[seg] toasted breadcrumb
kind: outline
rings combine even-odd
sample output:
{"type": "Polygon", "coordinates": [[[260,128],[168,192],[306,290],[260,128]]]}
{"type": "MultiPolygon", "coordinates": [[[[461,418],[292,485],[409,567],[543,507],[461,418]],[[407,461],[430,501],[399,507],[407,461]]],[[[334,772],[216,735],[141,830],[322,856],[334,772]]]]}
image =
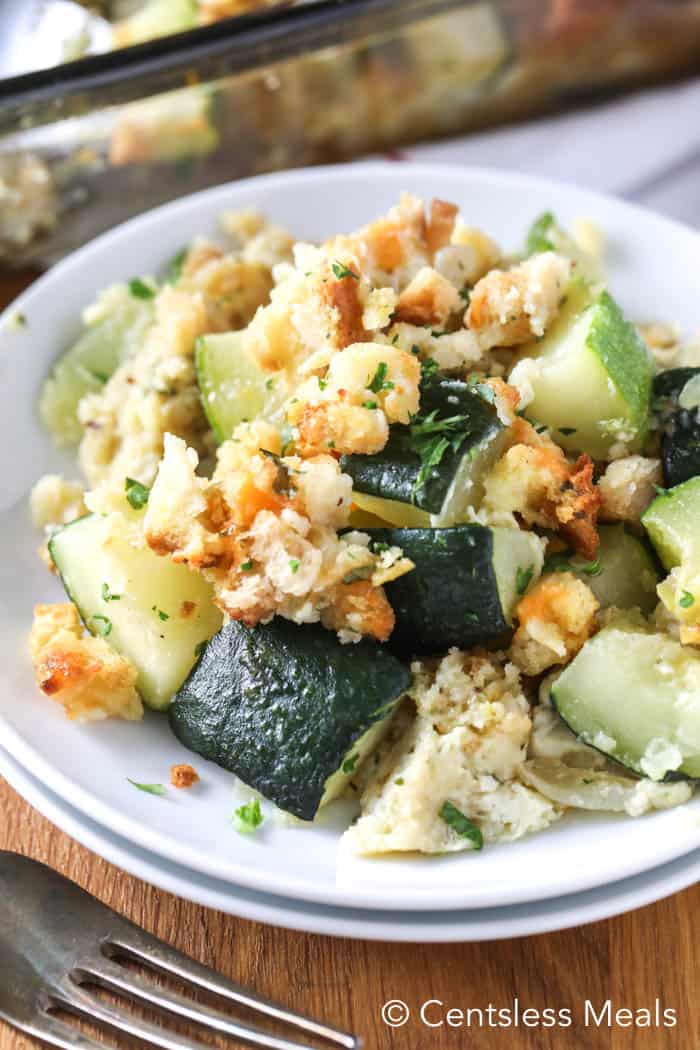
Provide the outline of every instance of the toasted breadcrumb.
{"type": "Polygon", "coordinates": [[[76,607],[72,604],[36,605],[29,643],[37,684],[43,693],[62,704],[69,719],[87,722],[113,717],[135,720],[143,717],[142,703],[135,687],[137,673],[132,664],[113,650],[104,639],[84,634],[76,607]]]}
{"type": "Polygon", "coordinates": [[[571,573],[565,572],[542,576],[516,606],[515,616],[519,624],[509,651],[510,658],[524,674],[537,675],[553,666],[566,663],[576,654],[595,629],[595,614],[600,605],[590,589],[571,573]]]}
{"type": "Polygon", "coordinates": [[[200,781],[200,777],[194,768],[188,764],[180,764],[171,766],[170,775],[170,780],[172,785],[178,789],[189,789],[200,781]]]}

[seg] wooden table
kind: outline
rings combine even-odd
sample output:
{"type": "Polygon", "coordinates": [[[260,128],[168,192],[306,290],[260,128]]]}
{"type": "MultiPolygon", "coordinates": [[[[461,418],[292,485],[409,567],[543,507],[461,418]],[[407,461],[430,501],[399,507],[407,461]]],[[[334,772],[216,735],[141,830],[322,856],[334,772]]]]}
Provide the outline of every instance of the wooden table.
{"type": "MultiPolygon", "coordinates": [[[[48,863],[142,926],[206,963],[268,995],[363,1035],[367,1050],[597,1050],[700,1050],[700,1008],[697,991],[700,957],[700,886],[621,918],[545,936],[482,944],[452,945],[398,945],[340,940],[285,931],[233,918],[179,900],[129,876],[90,853],[52,826],[0,780],[0,849],[13,849],[48,863]],[[570,1028],[531,1028],[459,1027],[428,1028],[416,1017],[421,1004],[430,999],[440,999],[446,1008],[509,1007],[517,995],[523,1007],[571,1009],[574,1023],[570,1028]],[[678,1024],[672,1028],[583,1027],[584,1000],[599,1005],[611,998],[614,1008],[653,1009],[657,997],[664,1007],[677,1011],[678,1024]],[[389,999],[404,999],[414,1014],[405,1026],[392,1031],[381,1021],[380,1008],[389,999]]],[[[0,1050],[26,1050],[35,1045],[0,1025],[0,1050]]],[[[0,306],[11,299],[27,281],[26,275],[0,281],[0,306]]]]}

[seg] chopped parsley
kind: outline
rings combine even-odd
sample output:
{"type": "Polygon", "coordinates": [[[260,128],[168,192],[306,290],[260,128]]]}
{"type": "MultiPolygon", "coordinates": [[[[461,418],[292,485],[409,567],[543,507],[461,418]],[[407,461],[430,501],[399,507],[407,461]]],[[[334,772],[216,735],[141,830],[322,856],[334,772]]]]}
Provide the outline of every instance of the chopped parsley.
{"type": "Polygon", "coordinates": [[[460,290],[459,294],[462,300],[468,305],[470,304],[472,289],[468,287],[464,287],[460,290]]]}
{"type": "Polygon", "coordinates": [[[597,576],[601,574],[602,568],[600,557],[599,557],[594,560],[577,567],[580,571],[589,576],[597,576]]]}
{"type": "Polygon", "coordinates": [[[553,214],[549,211],[544,213],[536,219],[529,230],[526,242],[526,253],[528,256],[554,250],[554,244],[548,235],[555,222],[553,214]]]}
{"type": "Polygon", "coordinates": [[[367,401],[362,403],[362,407],[371,410],[376,410],[378,407],[378,403],[375,401],[367,401]]]}
{"type": "Polygon", "coordinates": [[[325,390],[328,384],[328,380],[324,379],[320,377],[317,377],[318,386],[321,391],[325,390]]]}
{"type": "Polygon", "coordinates": [[[154,298],[156,293],[154,289],[140,278],[136,277],[131,279],[128,283],[130,294],[135,297],[141,299],[146,300],[154,298]]]}
{"type": "Polygon", "coordinates": [[[289,561],[289,567],[292,573],[295,574],[297,573],[300,567],[300,560],[296,558],[290,558],[289,561]]]}
{"type": "MultiPolygon", "coordinates": [[[[424,382],[432,378],[438,370],[438,362],[433,358],[426,358],[421,361],[421,382],[424,382]]],[[[420,352],[417,347],[413,349],[419,354],[420,352]]]]}
{"type": "Polygon", "coordinates": [[[101,593],[102,600],[106,602],[115,601],[121,600],[122,595],[112,593],[109,586],[108,582],[102,582],[101,593]]]}
{"type": "Polygon", "coordinates": [[[254,564],[252,560],[248,560],[243,562],[239,565],[239,570],[243,572],[249,572],[253,570],[254,564]]]}
{"type": "Polygon", "coordinates": [[[578,430],[574,427],[561,427],[557,429],[559,433],[564,436],[569,436],[575,434],[578,430]]]}
{"type": "Polygon", "coordinates": [[[518,567],[516,574],[516,588],[518,595],[524,595],[528,588],[534,574],[535,568],[534,564],[531,564],[528,568],[518,567]]]}
{"type": "Polygon", "coordinates": [[[143,508],[148,502],[150,494],[150,488],[127,476],[125,480],[125,488],[126,498],[133,509],[138,510],[143,508]]]}
{"type": "Polygon", "coordinates": [[[155,796],[162,797],[166,795],[166,789],[162,784],[154,783],[139,783],[127,778],[129,783],[140,791],[155,796]]]}
{"type": "Polygon", "coordinates": [[[570,571],[582,573],[588,576],[599,576],[603,570],[600,556],[593,561],[582,563],[577,563],[573,558],[573,552],[569,550],[557,552],[549,556],[545,561],[543,568],[543,573],[562,572],[570,571]]]}
{"type": "Polygon", "coordinates": [[[335,448],[335,441],[331,439],[327,441],[327,446],[330,450],[335,448]]]}
{"type": "Polygon", "coordinates": [[[194,649],[194,654],[197,659],[203,654],[208,644],[208,640],[205,640],[198,642],[194,649]]]}
{"type": "Polygon", "coordinates": [[[403,777],[399,777],[395,779],[394,783],[398,786],[402,786],[406,783],[403,777]]]}
{"type": "Polygon", "coordinates": [[[167,267],[166,281],[173,284],[179,280],[182,274],[183,266],[189,250],[187,247],[184,247],[171,259],[167,267]]]}
{"type": "Polygon", "coordinates": [[[274,379],[275,378],[271,377],[266,380],[265,385],[266,389],[271,391],[274,387],[274,379]]]}
{"type": "Polygon", "coordinates": [[[382,361],[378,365],[374,375],[367,385],[367,388],[375,394],[380,393],[381,391],[394,389],[395,384],[391,381],[386,379],[388,368],[387,363],[382,361]]]}
{"type": "Polygon", "coordinates": [[[464,426],[468,420],[464,414],[442,419],[437,419],[438,411],[434,410],[421,419],[415,417],[409,425],[410,445],[413,451],[418,454],[421,464],[413,489],[414,499],[430,478],[435,468],[439,465],[448,449],[457,452],[467,436],[464,426]]]}
{"type": "Polygon", "coordinates": [[[389,550],[389,546],[386,542],[378,541],[374,541],[371,545],[372,551],[376,554],[383,554],[389,550]]]}
{"type": "Polygon", "coordinates": [[[439,812],[440,818],[457,834],[469,840],[473,845],[475,850],[480,850],[483,846],[483,836],[481,830],[471,821],[456,807],[450,802],[446,800],[443,804],[439,812]]]}
{"type": "Polygon", "coordinates": [[[249,835],[254,833],[259,826],[263,823],[264,818],[262,813],[259,799],[254,799],[242,805],[235,810],[232,816],[232,821],[236,830],[241,834],[249,835]]]}
{"type": "Polygon", "coordinates": [[[679,606],[684,609],[691,607],[695,601],[694,595],[690,592],[684,589],[679,600],[679,606]]]}
{"type": "Polygon", "coordinates": [[[152,611],[157,614],[160,620],[164,622],[169,620],[170,616],[165,612],[157,608],[154,604],[152,607],[152,611]]]}
{"type": "Polygon", "coordinates": [[[113,625],[109,618],[100,614],[95,614],[90,619],[96,624],[95,631],[103,637],[107,637],[111,633],[113,625]]]}
{"type": "Polygon", "coordinates": [[[335,276],[339,280],[349,277],[359,281],[359,275],[345,265],[337,261],[332,264],[332,270],[335,276]]]}
{"type": "Polygon", "coordinates": [[[347,758],[342,765],[342,772],[346,775],[350,775],[354,773],[359,759],[359,754],[354,754],[347,758]]]}

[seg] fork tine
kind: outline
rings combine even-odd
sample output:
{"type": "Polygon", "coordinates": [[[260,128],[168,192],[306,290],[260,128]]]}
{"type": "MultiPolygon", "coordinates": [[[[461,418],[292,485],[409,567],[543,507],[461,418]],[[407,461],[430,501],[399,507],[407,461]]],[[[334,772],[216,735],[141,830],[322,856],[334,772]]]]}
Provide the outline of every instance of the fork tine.
{"type": "Polygon", "coordinates": [[[62,990],[53,992],[52,997],[54,1004],[65,1010],[85,1019],[102,1024],[162,1050],[208,1050],[204,1044],[168,1031],[137,1016],[120,1007],[105,1003],[97,997],[65,981],[62,990]]]}
{"type": "Polygon", "coordinates": [[[104,1050],[104,1046],[58,1019],[49,1015],[40,1015],[41,1021],[20,1025],[15,1023],[24,1033],[36,1039],[62,1050],[104,1050]]]}
{"type": "Polygon", "coordinates": [[[78,981],[85,978],[95,981],[106,988],[183,1018],[229,1036],[245,1044],[270,1050],[310,1050],[309,1046],[271,1035],[257,1028],[237,1023],[219,1011],[209,1008],[204,1009],[192,1000],[173,992],[168,991],[129,972],[117,964],[107,959],[91,962],[74,975],[78,981]]]}
{"type": "Polygon", "coordinates": [[[258,995],[223,977],[137,927],[133,926],[129,930],[128,936],[112,936],[105,946],[107,950],[116,948],[126,956],[160,972],[176,977],[201,989],[215,994],[236,1005],[240,1005],[333,1043],[347,1050],[360,1050],[362,1040],[355,1036],[314,1020],[258,995]]]}

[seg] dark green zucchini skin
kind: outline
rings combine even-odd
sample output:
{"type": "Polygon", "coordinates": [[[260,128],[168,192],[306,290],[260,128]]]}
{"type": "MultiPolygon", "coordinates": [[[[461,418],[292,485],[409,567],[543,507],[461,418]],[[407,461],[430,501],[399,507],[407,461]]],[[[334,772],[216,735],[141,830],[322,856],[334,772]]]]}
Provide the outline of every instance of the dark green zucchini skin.
{"type": "Polygon", "coordinates": [[[374,724],[388,716],[393,705],[409,688],[412,674],[386,647],[369,640],[347,645],[340,644],[335,634],[318,625],[298,626],[280,617],[251,629],[232,621],[210,640],[200,660],[175,697],[169,711],[170,726],[178,739],[188,748],[228,770],[284,810],[304,820],[313,820],[323,796],[327,779],[338,770],[350,749],[374,724]]]}
{"type": "Polygon", "coordinates": [[[510,629],[501,606],[493,560],[493,534],[488,527],[475,524],[436,529],[422,528],[407,529],[397,528],[367,529],[373,541],[401,547],[405,555],[415,563],[414,570],[385,585],[385,590],[396,616],[396,625],[388,644],[403,656],[443,652],[451,647],[466,648],[476,645],[487,645],[501,640],[510,629]]]}
{"type": "Polygon", "coordinates": [[[431,514],[440,514],[455,474],[463,458],[471,449],[494,438],[502,428],[495,407],[464,381],[435,376],[421,384],[420,410],[416,418],[417,423],[436,411],[436,419],[442,420],[457,416],[466,417],[453,442],[424,483],[417,487],[421,466],[421,458],[412,445],[410,426],[397,424],[391,427],[389,439],[383,451],[370,456],[355,454],[341,457],[341,469],[353,479],[353,487],[359,492],[404,503],[411,503],[431,514]]]}
{"type": "Polygon", "coordinates": [[[700,374],[700,368],[684,367],[661,372],[654,380],[654,403],[661,422],[661,456],[664,485],[670,488],[700,474],[700,412],[696,409],[684,409],[679,407],[678,400],[684,387],[689,380],[700,374]]]}

